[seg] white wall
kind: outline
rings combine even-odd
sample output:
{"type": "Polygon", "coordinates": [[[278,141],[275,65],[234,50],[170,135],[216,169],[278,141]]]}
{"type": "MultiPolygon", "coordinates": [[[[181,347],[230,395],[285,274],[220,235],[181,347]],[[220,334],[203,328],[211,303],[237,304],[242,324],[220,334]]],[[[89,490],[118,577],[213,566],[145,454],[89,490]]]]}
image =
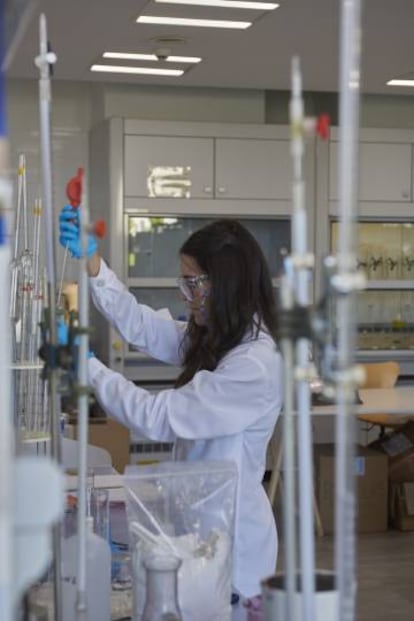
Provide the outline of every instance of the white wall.
{"type": "MultiPolygon", "coordinates": [[[[54,81],[53,86],[52,118],[55,196],[57,203],[64,200],[66,179],[73,175],[79,165],[86,165],[88,161],[88,133],[90,128],[101,120],[114,116],[128,118],[163,120],[250,123],[288,123],[288,93],[284,92],[227,89],[187,88],[136,86],[130,84],[74,82],[54,81]]],[[[12,169],[16,172],[18,152],[25,152],[28,162],[28,178],[30,190],[36,195],[40,192],[40,147],[38,109],[38,90],[37,81],[25,80],[10,80],[8,84],[8,106],[12,169]]],[[[363,127],[414,127],[414,98],[410,96],[367,96],[362,99],[361,118],[363,127]]],[[[328,110],[336,123],[337,95],[318,93],[307,93],[306,97],[307,111],[311,114],[328,110]]]]}
{"type": "MultiPolygon", "coordinates": [[[[385,95],[362,95],[361,100],[361,108],[360,112],[361,122],[361,127],[410,129],[414,128],[414,95],[397,96],[385,95]]],[[[305,100],[305,112],[309,115],[316,115],[327,112],[330,116],[332,125],[338,125],[338,96],[334,93],[322,93],[308,92],[304,94],[305,100]]],[[[288,124],[288,117],[289,93],[280,91],[267,91],[266,96],[266,102],[265,123],[288,124]]]]}
{"type": "MultiPolygon", "coordinates": [[[[66,180],[76,172],[77,167],[86,164],[88,151],[88,134],[91,124],[91,100],[89,84],[61,82],[53,85],[52,120],[52,136],[55,200],[60,204],[64,201],[66,180]]],[[[28,188],[33,199],[41,193],[41,157],[39,123],[38,87],[35,81],[18,80],[8,82],[8,117],[12,176],[16,179],[18,156],[20,152],[26,154],[28,188]]]]}
{"type": "MultiPolygon", "coordinates": [[[[52,110],[52,144],[54,201],[57,213],[65,202],[66,197],[65,192],[67,180],[75,174],[79,166],[86,166],[88,159],[88,133],[91,126],[91,99],[89,83],[80,83],[61,82],[54,84],[52,110]]],[[[16,191],[17,185],[17,171],[19,154],[24,152],[26,159],[29,223],[35,198],[41,197],[41,155],[39,123],[38,86],[37,81],[21,80],[13,80],[8,82],[8,117],[11,175],[16,191]]],[[[59,247],[57,248],[58,274],[59,278],[63,255],[59,247]]],[[[71,280],[75,278],[75,265],[69,266],[67,277],[71,280]]],[[[14,226],[11,222],[9,226],[13,238],[14,226]]],[[[44,251],[44,242],[41,247],[44,251]]]]}
{"type": "Polygon", "coordinates": [[[265,99],[265,92],[252,90],[199,88],[148,87],[138,87],[111,83],[102,88],[102,95],[104,102],[104,118],[115,116],[153,120],[198,121],[236,123],[264,123],[265,99]]]}
{"type": "MultiPolygon", "coordinates": [[[[102,120],[113,116],[129,118],[174,120],[260,123],[264,122],[265,97],[263,91],[220,89],[183,89],[156,87],[136,87],[132,85],[54,81],[52,88],[52,130],[55,197],[57,202],[64,200],[66,179],[74,173],[79,165],[86,165],[88,158],[88,133],[91,127],[102,120]]],[[[8,84],[8,108],[12,171],[16,175],[18,154],[24,151],[28,161],[28,182],[32,193],[40,193],[40,152],[38,90],[37,81],[23,80],[10,80],[8,84]]]]}
{"type": "MultiPolygon", "coordinates": [[[[198,89],[142,86],[138,87],[132,85],[61,81],[52,81],[52,104],[51,108],[54,185],[54,199],[57,213],[66,200],[66,181],[75,174],[79,166],[88,167],[88,133],[92,126],[111,116],[157,120],[201,121],[263,123],[265,114],[265,95],[264,91],[220,89],[198,89]]],[[[9,80],[8,85],[8,100],[9,134],[11,149],[11,176],[17,185],[18,153],[26,154],[29,207],[41,193],[41,157],[39,123],[38,82],[33,80],[9,80]]],[[[69,262],[67,278],[75,278],[74,266],[69,262]]],[[[62,253],[58,247],[58,263],[62,262],[62,253]]]]}
{"type": "MultiPolygon", "coordinates": [[[[288,123],[288,92],[201,88],[197,89],[154,86],[135,86],[130,84],[53,81],[52,124],[55,205],[57,212],[65,201],[66,180],[74,175],[79,166],[88,166],[88,131],[97,123],[112,116],[155,120],[197,121],[234,123],[288,123]]],[[[27,161],[29,200],[33,200],[40,195],[41,181],[41,169],[37,80],[10,80],[8,84],[8,105],[12,176],[16,181],[18,156],[20,152],[26,153],[27,161]]],[[[414,127],[414,97],[368,96],[362,99],[361,119],[363,127],[414,127]]],[[[330,112],[333,122],[337,123],[337,95],[327,93],[306,93],[306,110],[310,115],[326,111],[330,112]]]]}

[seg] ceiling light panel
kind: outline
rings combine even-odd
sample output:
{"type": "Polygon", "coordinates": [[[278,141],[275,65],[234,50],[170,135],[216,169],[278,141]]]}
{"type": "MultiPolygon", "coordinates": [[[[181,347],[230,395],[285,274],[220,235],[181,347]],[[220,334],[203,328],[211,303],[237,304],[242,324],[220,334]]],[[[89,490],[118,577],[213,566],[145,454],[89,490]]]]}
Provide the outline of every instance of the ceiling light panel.
{"type": "Polygon", "coordinates": [[[388,87],[389,86],[413,87],[414,87],[414,79],[393,79],[387,82],[388,87]]]}
{"type": "MultiPolygon", "coordinates": [[[[115,59],[122,60],[129,60],[133,61],[137,60],[142,61],[159,61],[160,59],[154,54],[127,53],[115,52],[106,52],[103,54],[103,58],[115,59]]],[[[202,61],[201,57],[184,56],[180,56],[168,55],[167,57],[162,59],[163,61],[177,63],[189,63],[187,64],[198,63],[202,61]]]]}
{"type": "Polygon", "coordinates": [[[155,0],[156,3],[169,4],[175,4],[188,5],[217,7],[241,9],[260,10],[272,10],[277,9],[280,5],[276,3],[247,1],[241,0],[155,0]]]}
{"type": "Polygon", "coordinates": [[[194,27],[204,27],[230,29],[246,29],[251,26],[252,22],[225,20],[199,19],[183,18],[177,17],[157,16],[143,15],[138,17],[136,22],[144,24],[168,25],[194,27]]]}
{"type": "Polygon", "coordinates": [[[94,72],[115,73],[124,74],[147,75],[177,77],[183,75],[184,70],[180,69],[167,69],[143,67],[108,65],[95,64],[91,66],[90,71],[94,72]]]}

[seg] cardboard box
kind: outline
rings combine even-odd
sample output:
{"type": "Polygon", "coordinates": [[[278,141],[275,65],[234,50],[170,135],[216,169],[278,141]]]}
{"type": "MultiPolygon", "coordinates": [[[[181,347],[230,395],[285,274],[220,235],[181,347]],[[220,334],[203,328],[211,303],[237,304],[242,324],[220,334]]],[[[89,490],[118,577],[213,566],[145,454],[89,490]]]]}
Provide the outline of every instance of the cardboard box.
{"type": "Polygon", "coordinates": [[[414,422],[410,421],[399,429],[386,435],[370,444],[371,448],[381,451],[387,455],[389,459],[389,480],[392,482],[414,482],[414,422]]]}
{"type": "MultiPolygon", "coordinates": [[[[388,524],[388,459],[386,455],[366,447],[356,446],[355,461],[357,516],[356,526],[357,532],[377,532],[387,530],[388,524]]],[[[335,444],[321,444],[315,446],[315,492],[324,531],[331,534],[334,530],[335,516],[335,444]]]]}
{"type": "MultiPolygon", "coordinates": [[[[123,473],[126,465],[130,463],[130,451],[129,430],[118,422],[108,418],[90,418],[88,430],[89,436],[88,443],[105,449],[111,454],[113,467],[119,473],[123,473]]],[[[70,434],[73,439],[77,439],[77,423],[70,425],[73,433],[70,434]]]]}
{"type": "Polygon", "coordinates": [[[392,483],[390,490],[390,512],[392,525],[396,528],[402,531],[410,531],[414,530],[414,482],[401,482],[397,483],[392,483]]]}

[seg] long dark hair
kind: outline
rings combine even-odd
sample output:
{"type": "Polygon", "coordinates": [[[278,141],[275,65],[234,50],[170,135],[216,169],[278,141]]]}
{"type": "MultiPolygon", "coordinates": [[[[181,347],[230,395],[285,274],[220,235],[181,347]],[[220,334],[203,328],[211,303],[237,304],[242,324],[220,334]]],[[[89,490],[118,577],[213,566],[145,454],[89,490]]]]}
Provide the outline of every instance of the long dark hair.
{"type": "Polygon", "coordinates": [[[235,219],[220,219],[193,233],[181,247],[180,254],[189,256],[196,260],[202,271],[208,275],[211,286],[210,294],[207,300],[208,308],[208,320],[204,326],[197,325],[192,316],[189,321],[186,337],[183,370],[176,382],[176,387],[182,386],[191,380],[196,372],[201,369],[214,370],[225,354],[240,343],[245,335],[249,334],[254,338],[261,329],[265,329],[276,340],[277,319],[274,293],[267,263],[259,245],[251,233],[235,219]]]}

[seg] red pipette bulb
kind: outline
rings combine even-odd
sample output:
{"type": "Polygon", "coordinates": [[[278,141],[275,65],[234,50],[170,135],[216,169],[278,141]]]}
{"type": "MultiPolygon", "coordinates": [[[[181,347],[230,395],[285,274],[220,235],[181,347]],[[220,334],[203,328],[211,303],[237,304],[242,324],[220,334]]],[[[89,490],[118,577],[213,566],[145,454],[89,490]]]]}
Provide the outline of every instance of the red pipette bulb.
{"type": "Polygon", "coordinates": [[[66,194],[70,204],[73,208],[77,208],[80,206],[82,195],[82,185],[84,173],[84,169],[80,167],[78,170],[77,175],[70,179],[67,183],[66,190],[66,194]]]}

